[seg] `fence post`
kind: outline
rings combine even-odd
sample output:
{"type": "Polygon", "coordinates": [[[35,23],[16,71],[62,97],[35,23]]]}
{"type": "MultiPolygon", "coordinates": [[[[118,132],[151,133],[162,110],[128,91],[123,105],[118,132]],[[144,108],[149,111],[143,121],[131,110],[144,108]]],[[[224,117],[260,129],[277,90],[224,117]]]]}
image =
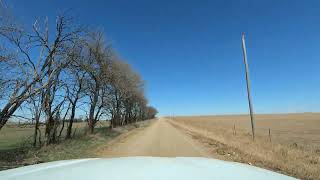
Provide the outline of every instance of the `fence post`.
{"type": "Polygon", "coordinates": [[[269,127],[269,140],[271,143],[271,131],[269,127]]]}

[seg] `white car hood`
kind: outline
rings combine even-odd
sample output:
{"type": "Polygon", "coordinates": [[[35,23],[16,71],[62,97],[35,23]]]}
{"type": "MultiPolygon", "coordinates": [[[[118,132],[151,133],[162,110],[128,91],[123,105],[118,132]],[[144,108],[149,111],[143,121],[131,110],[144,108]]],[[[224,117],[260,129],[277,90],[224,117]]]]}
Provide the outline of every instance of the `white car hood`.
{"type": "Polygon", "coordinates": [[[169,158],[157,157],[126,157],[124,158],[87,159],[57,161],[34,165],[13,169],[2,171],[0,171],[0,179],[3,180],[15,179],[32,180],[56,180],[61,179],[74,180],[72,179],[81,180],[203,180],[226,179],[257,179],[261,180],[290,179],[294,178],[287,176],[263,169],[239,163],[229,162],[214,159],[186,157],[169,158]]]}

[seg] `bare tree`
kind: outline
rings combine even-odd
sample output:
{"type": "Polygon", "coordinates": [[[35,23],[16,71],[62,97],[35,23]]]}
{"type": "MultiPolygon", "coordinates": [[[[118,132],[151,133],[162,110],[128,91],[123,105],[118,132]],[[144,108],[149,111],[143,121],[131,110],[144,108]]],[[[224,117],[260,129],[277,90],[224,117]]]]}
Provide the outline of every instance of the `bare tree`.
{"type": "Polygon", "coordinates": [[[68,123],[69,121],[68,126],[65,139],[69,139],[71,138],[72,128],[76,113],[77,104],[79,100],[83,97],[84,83],[85,72],[84,72],[76,67],[77,66],[71,66],[70,69],[70,74],[72,77],[69,82],[67,88],[67,92],[66,96],[71,105],[71,113],[68,123]]]}
{"type": "Polygon", "coordinates": [[[31,112],[32,116],[32,121],[34,121],[34,125],[35,125],[34,129],[33,146],[35,147],[37,146],[37,142],[38,140],[40,147],[41,145],[41,131],[39,127],[40,127],[40,120],[42,113],[41,98],[41,94],[35,94],[35,95],[30,97],[27,101],[29,105],[29,111],[31,112]]]}
{"type": "Polygon", "coordinates": [[[103,106],[103,86],[105,82],[106,84],[107,79],[109,66],[112,55],[112,51],[111,47],[106,46],[104,41],[103,34],[98,32],[99,33],[94,33],[90,34],[87,42],[85,54],[82,60],[79,65],[88,75],[86,78],[86,93],[90,100],[89,103],[89,108],[88,121],[89,133],[94,133],[94,127],[96,123],[101,115],[103,106]]]}
{"type": "Polygon", "coordinates": [[[139,75],[133,71],[129,65],[118,59],[114,59],[112,62],[111,76],[112,96],[109,100],[110,101],[111,127],[121,126],[129,123],[136,122],[139,117],[138,113],[144,109],[139,106],[145,106],[146,102],[144,95],[143,88],[144,84],[139,75]]]}
{"type": "Polygon", "coordinates": [[[57,17],[56,22],[55,31],[55,35],[53,39],[49,38],[49,34],[48,20],[46,19],[44,23],[44,29],[42,32],[39,24],[35,23],[33,27],[33,35],[29,37],[33,42],[37,42],[38,46],[40,46],[45,49],[46,56],[43,60],[43,64],[45,65],[41,70],[43,75],[41,79],[41,84],[46,84],[44,91],[44,96],[42,100],[42,107],[46,116],[46,130],[45,128],[46,143],[49,144],[56,141],[55,137],[56,135],[56,130],[58,123],[59,111],[66,99],[64,96],[63,87],[62,89],[63,84],[60,79],[61,73],[68,64],[67,58],[68,50],[74,46],[74,42],[78,39],[82,29],[74,25],[71,18],[62,15],[57,17]]]}
{"type": "Polygon", "coordinates": [[[148,106],[146,111],[147,115],[146,113],[146,118],[149,119],[155,118],[155,116],[158,112],[154,107],[150,106],[148,106]]]}
{"type": "Polygon", "coordinates": [[[42,64],[41,61],[44,49],[40,47],[40,54],[38,60],[31,58],[30,53],[31,49],[37,46],[37,45],[34,41],[30,39],[30,35],[23,29],[14,23],[13,19],[8,17],[4,18],[2,17],[5,21],[1,20],[0,29],[0,37],[6,45],[10,47],[15,47],[11,50],[6,48],[7,54],[11,54],[6,56],[1,55],[1,63],[2,67],[6,67],[6,69],[1,69],[1,73],[5,79],[2,79],[1,82],[4,91],[6,92],[2,93],[1,103],[3,105],[0,111],[0,129],[5,125],[8,120],[14,113],[22,104],[26,100],[30,97],[41,91],[47,84],[43,84],[43,86],[35,86],[40,80],[43,75],[42,69],[46,68],[46,64],[42,64]]]}
{"type": "Polygon", "coordinates": [[[110,117],[111,123],[110,127],[115,127],[155,117],[157,110],[146,105],[149,103],[144,95],[144,83],[139,74],[132,70],[130,65],[121,60],[114,52],[113,48],[104,41],[103,33],[97,32],[90,32],[85,34],[83,28],[75,25],[72,18],[62,15],[57,17],[54,29],[49,28],[48,18],[35,21],[30,31],[19,26],[13,18],[0,9],[0,63],[0,130],[25,101],[31,111],[36,125],[34,133],[34,146],[37,146],[37,139],[41,139],[39,124],[42,117],[45,121],[45,144],[55,143],[60,138],[68,120],[66,139],[71,138],[73,122],[77,117],[76,112],[79,102],[87,102],[83,111],[87,112],[88,132],[93,134],[96,123],[101,119],[110,117]],[[39,53],[38,57],[34,56],[35,51],[39,53]]]}

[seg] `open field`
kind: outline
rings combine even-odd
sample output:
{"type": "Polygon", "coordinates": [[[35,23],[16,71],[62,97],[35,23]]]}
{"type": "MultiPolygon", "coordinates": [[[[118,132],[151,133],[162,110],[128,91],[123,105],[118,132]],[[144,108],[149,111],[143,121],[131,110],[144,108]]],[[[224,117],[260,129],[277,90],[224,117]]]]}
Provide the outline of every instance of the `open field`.
{"type": "MultiPolygon", "coordinates": [[[[255,124],[256,134],[257,138],[262,140],[269,141],[269,137],[268,132],[270,127],[271,133],[271,140],[274,142],[283,143],[289,145],[291,145],[295,143],[303,148],[308,149],[313,149],[317,148],[320,149],[320,113],[303,113],[299,114],[264,114],[255,116],[255,124]]],[[[235,125],[236,133],[241,134],[246,134],[251,133],[250,115],[227,115],[225,116],[208,116],[182,117],[174,117],[174,120],[185,123],[203,129],[204,131],[215,132],[228,136],[233,135],[234,127],[235,125]]]]}
{"type": "Polygon", "coordinates": [[[257,115],[255,123],[256,125],[256,139],[253,143],[251,136],[251,129],[249,116],[243,115],[217,116],[172,117],[171,123],[175,126],[188,134],[199,142],[200,142],[213,152],[220,155],[216,158],[232,161],[242,162],[269,169],[300,178],[305,179],[319,179],[320,175],[320,114],[314,113],[305,113],[301,114],[284,114],[262,115],[257,115]],[[269,127],[271,130],[271,143],[268,134],[269,127]],[[236,134],[234,131],[235,126],[236,134]]]}

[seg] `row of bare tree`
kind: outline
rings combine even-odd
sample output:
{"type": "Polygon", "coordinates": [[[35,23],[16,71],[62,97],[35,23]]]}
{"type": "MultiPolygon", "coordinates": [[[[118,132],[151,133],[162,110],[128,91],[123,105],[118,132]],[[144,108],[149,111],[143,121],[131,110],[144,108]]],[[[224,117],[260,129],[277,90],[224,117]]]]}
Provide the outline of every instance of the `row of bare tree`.
{"type": "Polygon", "coordinates": [[[41,133],[39,126],[41,122],[45,122],[45,144],[50,144],[58,141],[61,137],[62,131],[66,128],[65,139],[71,138],[73,122],[80,114],[84,114],[88,125],[87,133],[94,133],[95,124],[100,120],[110,120],[110,127],[112,128],[141,120],[154,118],[157,112],[155,108],[147,106],[147,101],[144,95],[144,84],[139,75],[127,64],[118,57],[111,45],[105,42],[103,33],[84,28],[76,24],[73,19],[63,15],[57,17],[53,28],[51,28],[48,18],[39,19],[29,28],[24,28],[18,24],[5,8],[0,7],[0,98],[0,130],[11,119],[21,116],[21,112],[30,112],[23,116],[35,122],[34,139],[34,146],[36,146],[41,133]]]}

